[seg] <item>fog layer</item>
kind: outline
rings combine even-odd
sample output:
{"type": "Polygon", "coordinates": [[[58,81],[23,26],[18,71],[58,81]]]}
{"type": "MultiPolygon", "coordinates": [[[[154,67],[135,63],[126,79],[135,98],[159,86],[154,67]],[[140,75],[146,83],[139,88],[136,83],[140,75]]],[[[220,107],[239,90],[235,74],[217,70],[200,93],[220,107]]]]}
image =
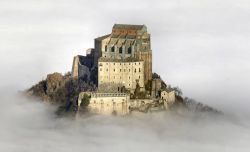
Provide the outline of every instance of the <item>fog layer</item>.
{"type": "Polygon", "coordinates": [[[6,94],[1,96],[0,118],[1,122],[0,129],[0,151],[7,152],[49,152],[90,151],[119,151],[150,152],[154,151],[161,152],[170,151],[177,152],[181,151],[194,152],[212,152],[233,152],[237,151],[242,152],[248,152],[250,148],[249,142],[250,138],[250,125],[249,120],[225,115],[221,116],[205,113],[176,113],[167,112],[148,114],[133,115],[133,117],[92,116],[88,117],[80,117],[76,119],[68,118],[56,118],[54,114],[55,107],[36,101],[31,101],[18,95],[12,96],[6,94]]]}

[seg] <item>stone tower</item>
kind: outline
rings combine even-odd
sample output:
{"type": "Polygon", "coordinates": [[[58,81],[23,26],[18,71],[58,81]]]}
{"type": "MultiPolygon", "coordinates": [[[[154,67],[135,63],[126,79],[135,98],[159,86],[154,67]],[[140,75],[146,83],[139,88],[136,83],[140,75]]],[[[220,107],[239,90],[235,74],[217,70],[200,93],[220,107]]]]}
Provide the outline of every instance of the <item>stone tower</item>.
{"type": "Polygon", "coordinates": [[[147,31],[147,27],[144,25],[137,25],[119,24],[115,24],[112,29],[112,33],[95,39],[95,62],[97,62],[100,57],[111,59],[118,59],[123,60],[129,58],[133,58],[135,59],[144,61],[144,83],[147,83],[149,79],[150,81],[152,78],[152,53],[151,46],[150,35],[147,31]]]}

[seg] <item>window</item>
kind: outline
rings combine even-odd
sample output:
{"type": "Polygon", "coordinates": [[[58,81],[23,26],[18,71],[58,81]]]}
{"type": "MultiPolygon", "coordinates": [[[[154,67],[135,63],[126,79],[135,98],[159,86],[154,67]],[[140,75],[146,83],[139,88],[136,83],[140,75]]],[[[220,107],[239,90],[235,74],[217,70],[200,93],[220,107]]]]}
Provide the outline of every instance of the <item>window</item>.
{"type": "Polygon", "coordinates": [[[105,45],[105,52],[107,52],[107,45],[105,45]]]}
{"type": "Polygon", "coordinates": [[[130,80],[130,75],[129,78],[130,80]]]}
{"type": "Polygon", "coordinates": [[[131,54],[132,50],[132,48],[130,46],[128,49],[128,54],[131,54]]]}
{"type": "Polygon", "coordinates": [[[108,69],[105,70],[108,71],[108,69]]]}
{"type": "Polygon", "coordinates": [[[100,71],[102,71],[102,68],[100,68],[100,71]]]}
{"type": "Polygon", "coordinates": [[[115,52],[115,48],[114,46],[111,48],[111,52],[115,52]]]}
{"type": "Polygon", "coordinates": [[[140,80],[140,75],[139,78],[140,80]]]}
{"type": "Polygon", "coordinates": [[[141,72],[141,69],[139,67],[139,72],[141,72]]]}
{"type": "Polygon", "coordinates": [[[122,69],[120,69],[120,72],[122,72],[122,69]]]}
{"type": "Polygon", "coordinates": [[[135,68],[134,73],[136,73],[136,69],[135,68]]]}
{"type": "Polygon", "coordinates": [[[119,53],[122,54],[122,47],[119,48],[119,53]]]}
{"type": "Polygon", "coordinates": [[[115,68],[114,71],[115,73],[115,68]]]}

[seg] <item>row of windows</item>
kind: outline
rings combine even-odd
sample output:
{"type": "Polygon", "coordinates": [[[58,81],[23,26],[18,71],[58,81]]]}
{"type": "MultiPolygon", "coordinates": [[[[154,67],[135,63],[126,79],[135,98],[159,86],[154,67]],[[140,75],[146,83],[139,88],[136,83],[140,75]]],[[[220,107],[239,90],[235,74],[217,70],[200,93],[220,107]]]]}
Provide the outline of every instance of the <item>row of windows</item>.
{"type": "MultiPolygon", "coordinates": [[[[134,73],[136,73],[138,70],[139,74],[141,72],[141,68],[137,69],[139,70],[134,69],[134,73]]],[[[114,73],[116,70],[117,69],[113,69],[114,73]]],[[[128,73],[129,72],[132,70],[128,69],[128,73]]],[[[126,71],[126,69],[123,70],[125,73],[126,71]]],[[[100,68],[100,71],[102,71],[102,68],[100,68]]],[[[120,71],[121,73],[122,71],[122,70],[121,68],[120,71]]],[[[106,70],[108,73],[108,68],[106,70]]]]}
{"type": "MultiPolygon", "coordinates": [[[[100,76],[101,80],[103,78],[110,78],[107,76],[100,76]]],[[[113,79],[116,79],[118,77],[113,76],[113,79]]],[[[140,77],[139,75],[138,79],[142,78],[140,77]]],[[[121,75],[120,78],[121,79],[122,79],[121,75]]],[[[130,79],[130,75],[128,78],[130,79]]]]}
{"type": "MultiPolygon", "coordinates": [[[[127,50],[127,54],[131,54],[132,52],[132,47],[128,47],[127,50]]],[[[123,52],[123,48],[121,47],[119,47],[118,50],[121,55],[123,52]]],[[[115,46],[112,46],[111,48],[111,52],[115,52],[116,48],[115,50],[115,46]]],[[[106,44],[105,48],[105,52],[108,52],[108,47],[106,44]]]]}
{"type": "MultiPolygon", "coordinates": [[[[114,81],[110,82],[114,84],[115,82],[114,81]]],[[[103,83],[103,81],[100,82],[103,83]]],[[[130,82],[129,85],[130,87],[130,82]]]]}
{"type": "MultiPolygon", "coordinates": [[[[122,65],[122,63],[115,63],[114,61],[113,65],[122,65]]],[[[135,62],[134,65],[141,65],[141,63],[139,62],[135,62]]],[[[128,65],[132,65],[134,63],[128,63],[128,65]]],[[[101,66],[102,66],[102,63],[98,64],[101,66]]],[[[109,65],[108,61],[106,64],[107,65],[109,65]]],[[[126,63],[123,63],[124,66],[126,63]]],[[[111,62],[110,64],[112,64],[111,62]]]]}
{"type": "MultiPolygon", "coordinates": [[[[113,105],[114,105],[118,104],[117,105],[121,104],[125,104],[123,103],[118,103],[114,102],[114,99],[112,99],[113,103],[113,105]]],[[[95,104],[99,103],[98,102],[97,103],[94,99],[93,103],[95,104]]],[[[104,104],[103,100],[102,102],[101,100],[101,104],[104,104]]],[[[126,100],[124,99],[122,99],[123,102],[126,100]]],[[[109,104],[106,105],[109,106],[109,104]]]]}

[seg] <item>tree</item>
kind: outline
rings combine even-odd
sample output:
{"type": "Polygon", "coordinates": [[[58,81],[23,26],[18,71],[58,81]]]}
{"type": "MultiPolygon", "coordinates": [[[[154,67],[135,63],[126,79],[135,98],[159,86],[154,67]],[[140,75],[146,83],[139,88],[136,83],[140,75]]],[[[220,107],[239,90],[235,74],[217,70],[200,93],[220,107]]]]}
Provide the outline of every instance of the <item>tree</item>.
{"type": "Polygon", "coordinates": [[[182,90],[178,87],[173,87],[175,88],[171,88],[176,92],[176,95],[181,96],[182,94],[182,90]]]}
{"type": "Polygon", "coordinates": [[[83,107],[87,107],[89,105],[91,96],[90,96],[86,94],[85,93],[82,99],[81,104],[80,106],[83,107]]]}

